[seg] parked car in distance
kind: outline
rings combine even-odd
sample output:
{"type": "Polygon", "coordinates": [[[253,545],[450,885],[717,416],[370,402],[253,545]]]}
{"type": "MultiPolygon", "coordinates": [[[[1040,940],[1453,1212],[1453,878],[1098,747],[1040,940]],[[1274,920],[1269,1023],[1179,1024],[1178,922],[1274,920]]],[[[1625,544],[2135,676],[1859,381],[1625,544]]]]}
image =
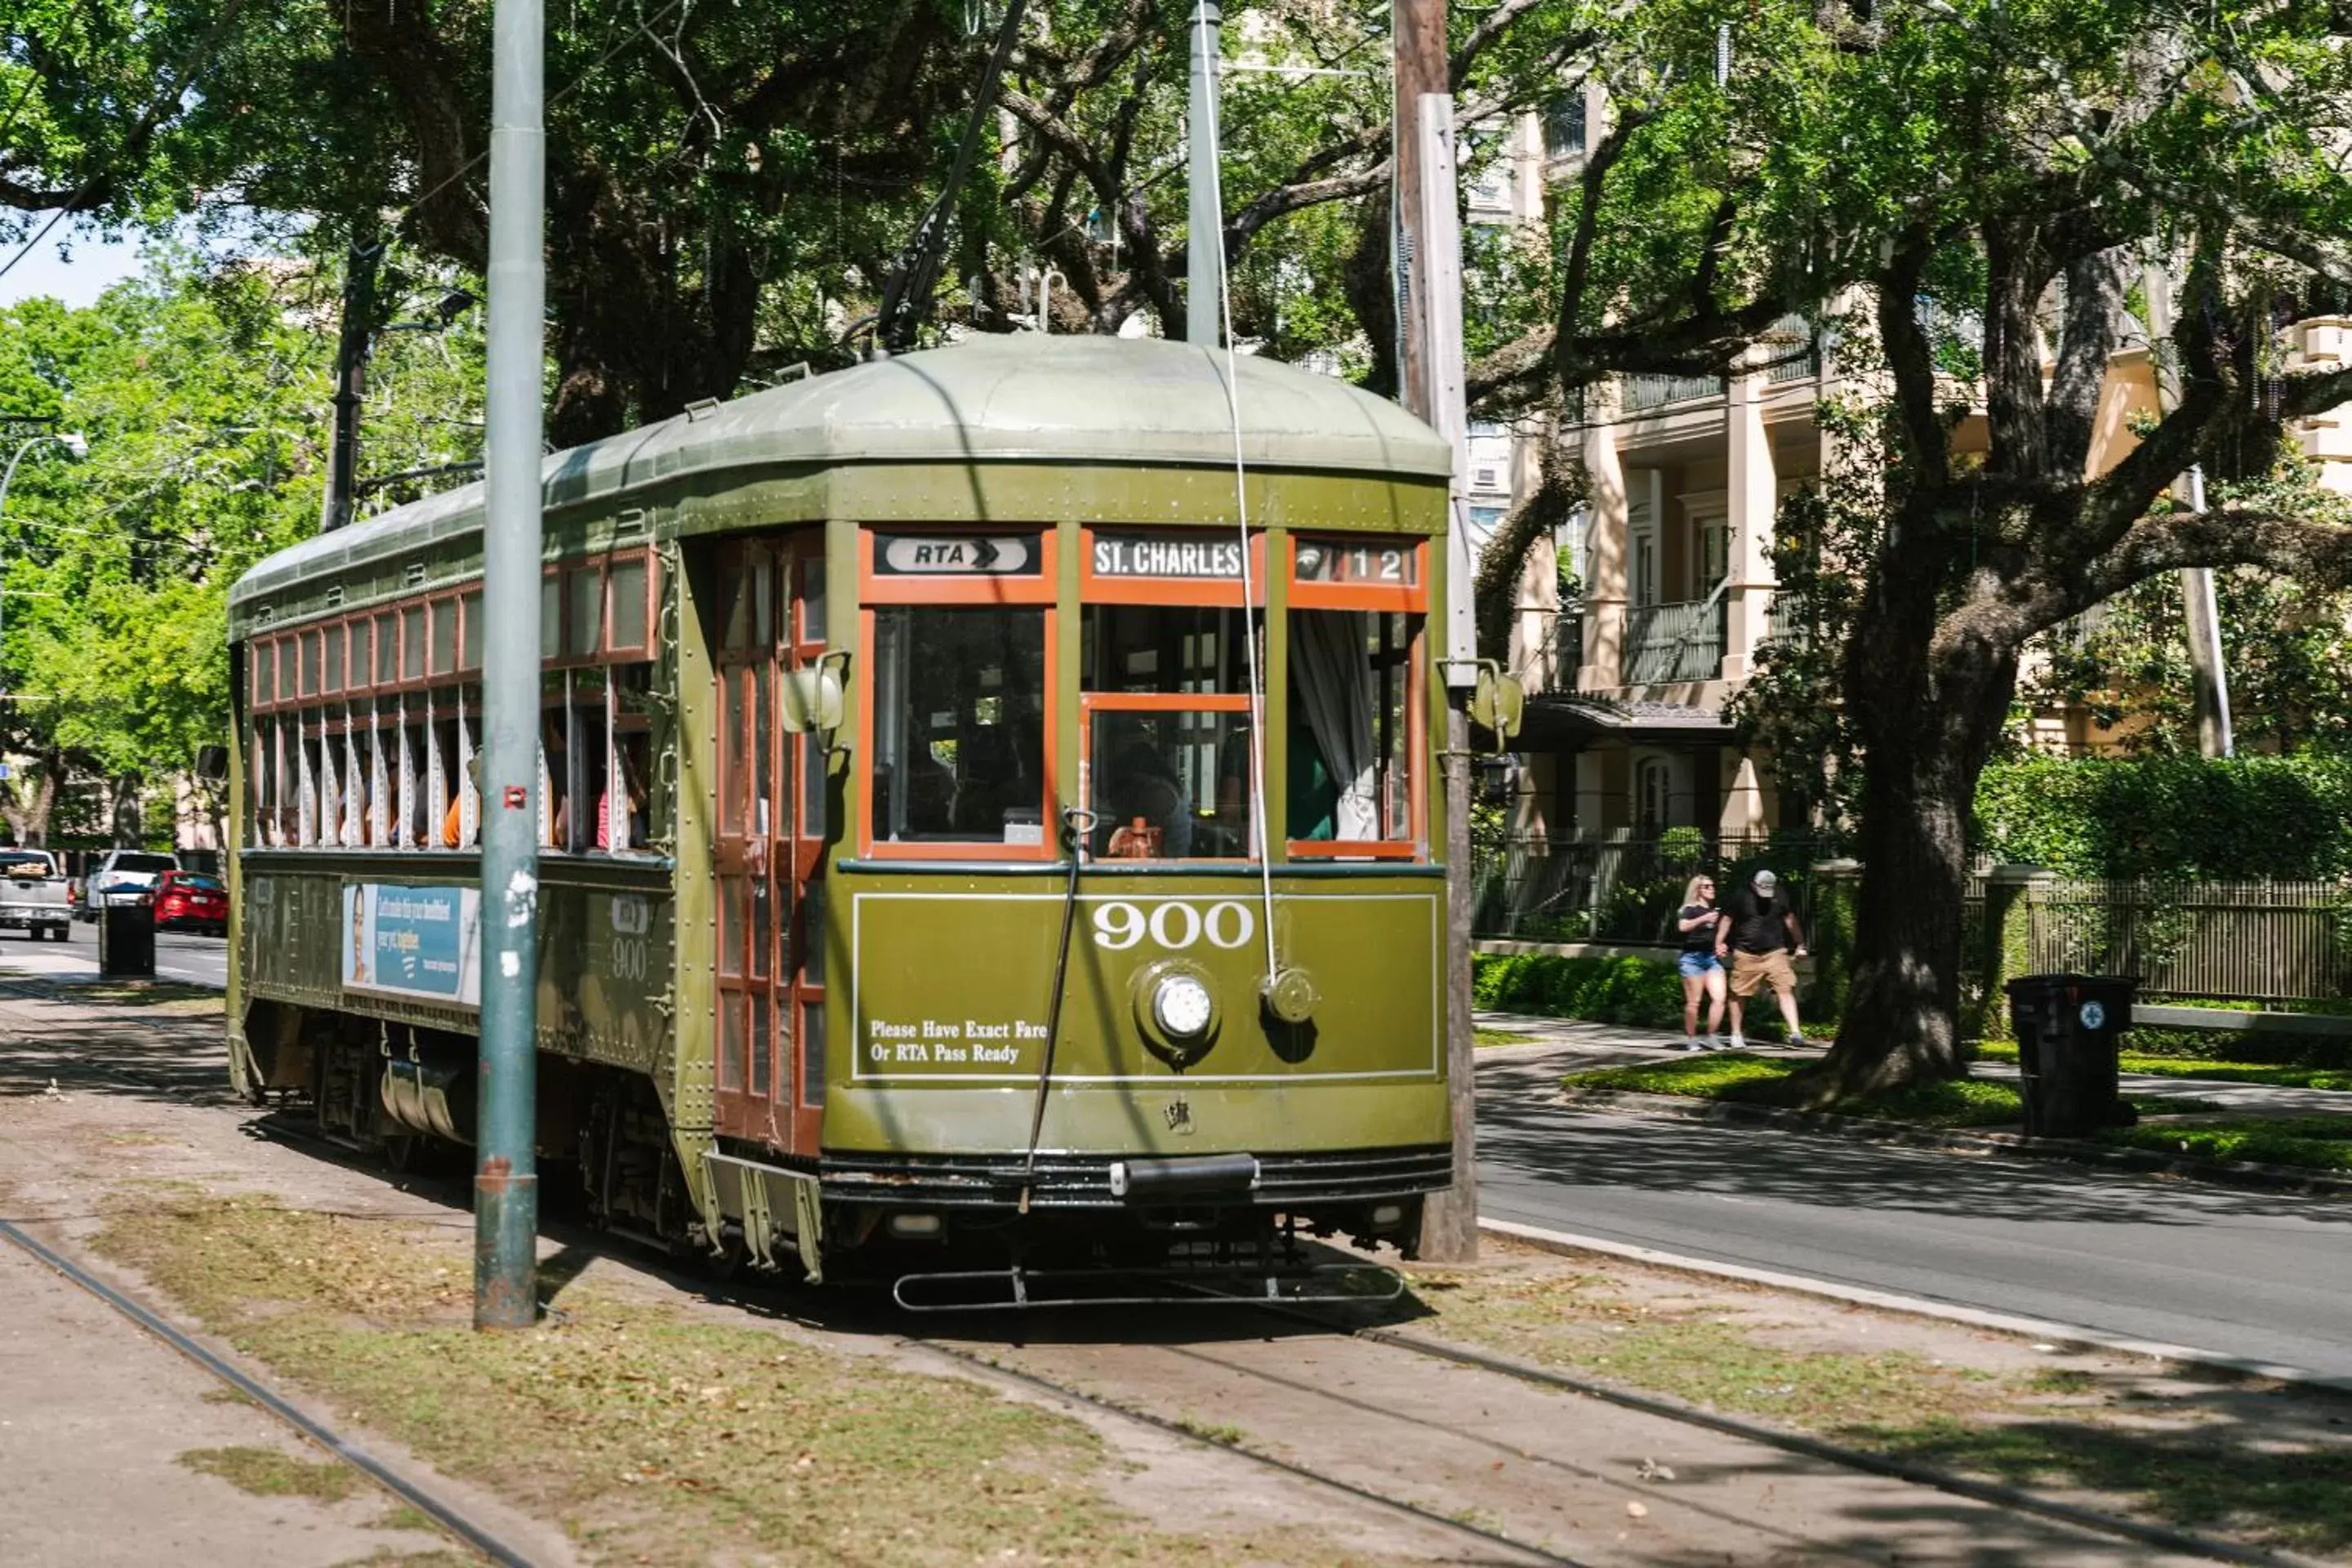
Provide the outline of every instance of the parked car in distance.
{"type": "Polygon", "coordinates": [[[226,936],[228,909],[226,885],[219,878],[205,873],[174,870],[160,874],[153,895],[154,923],[158,929],[192,929],[226,936]]]}
{"type": "Polygon", "coordinates": [[[115,848],[108,851],[88,872],[84,884],[80,910],[81,919],[95,922],[100,909],[109,899],[136,893],[152,897],[158,878],[165,873],[181,869],[175,858],[168,854],[115,848]]]}
{"type": "Polygon", "coordinates": [[[53,854],[39,848],[0,848],[0,931],[23,930],[36,942],[46,933],[59,941],[68,938],[72,911],[68,886],[53,854]]]}

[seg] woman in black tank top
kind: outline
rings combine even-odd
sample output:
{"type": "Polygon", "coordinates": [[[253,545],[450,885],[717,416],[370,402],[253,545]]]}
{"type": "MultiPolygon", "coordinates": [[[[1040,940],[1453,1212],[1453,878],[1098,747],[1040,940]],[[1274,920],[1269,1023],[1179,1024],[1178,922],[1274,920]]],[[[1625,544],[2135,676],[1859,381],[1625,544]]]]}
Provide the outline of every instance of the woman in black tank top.
{"type": "Polygon", "coordinates": [[[1701,874],[1690,879],[1675,921],[1681,947],[1677,966],[1685,994],[1684,1024],[1685,1035],[1681,1048],[1695,1051],[1717,1047],[1726,1005],[1726,978],[1715,951],[1719,915],[1714,905],[1716,889],[1713,878],[1701,874]],[[1707,1034],[1703,1041],[1696,1035],[1701,994],[1708,1000],[1707,1034]]]}

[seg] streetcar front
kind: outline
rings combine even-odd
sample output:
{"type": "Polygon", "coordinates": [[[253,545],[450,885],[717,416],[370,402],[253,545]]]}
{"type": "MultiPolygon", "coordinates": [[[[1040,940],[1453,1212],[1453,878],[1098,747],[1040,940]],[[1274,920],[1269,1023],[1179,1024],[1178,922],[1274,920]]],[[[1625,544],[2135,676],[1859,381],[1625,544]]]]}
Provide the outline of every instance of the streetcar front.
{"type": "Polygon", "coordinates": [[[1263,1237],[1273,1223],[1412,1246],[1423,1195],[1451,1179],[1444,1031],[1444,873],[1431,854],[1439,708],[1428,645],[1433,539],[1394,525],[1435,511],[1388,504],[1373,514],[1386,529],[1316,526],[862,527],[856,535],[859,670],[844,798],[855,815],[830,879],[844,1044],[828,1074],[820,1170],[825,1205],[874,1240],[953,1243],[1022,1214],[1031,1249],[1048,1237],[1127,1253],[1167,1240],[1263,1237]]]}

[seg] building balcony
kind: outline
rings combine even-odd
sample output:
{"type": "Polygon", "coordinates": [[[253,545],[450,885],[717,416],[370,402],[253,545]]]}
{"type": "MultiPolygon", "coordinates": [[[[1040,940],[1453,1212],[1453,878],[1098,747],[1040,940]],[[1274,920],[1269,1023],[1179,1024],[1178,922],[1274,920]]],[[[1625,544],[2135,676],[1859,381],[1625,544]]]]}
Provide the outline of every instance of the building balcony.
{"type": "Polygon", "coordinates": [[[1622,384],[1622,412],[1630,416],[1681,404],[1719,397],[1725,393],[1726,382],[1719,376],[1682,376],[1654,374],[1641,374],[1625,376],[1622,384]]]}
{"type": "Polygon", "coordinates": [[[1628,607],[1626,614],[1622,675],[1623,685],[1637,686],[1711,680],[1718,677],[1727,644],[1727,620],[1724,602],[1719,595],[1702,601],[1628,607]]]}

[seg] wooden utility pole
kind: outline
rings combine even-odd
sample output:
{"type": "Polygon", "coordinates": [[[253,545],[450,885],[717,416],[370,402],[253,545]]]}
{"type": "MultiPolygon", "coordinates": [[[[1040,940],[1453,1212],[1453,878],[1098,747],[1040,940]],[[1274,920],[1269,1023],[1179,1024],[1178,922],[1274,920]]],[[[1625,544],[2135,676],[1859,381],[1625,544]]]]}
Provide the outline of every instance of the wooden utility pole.
{"type": "MultiPolygon", "coordinates": [[[[2191,667],[2193,710],[2201,755],[2211,759],[2234,756],[2234,740],[2226,667],[2212,567],[2189,567],[2178,574],[2183,599],[2185,637],[2191,667]]],[[[2156,383],[2159,416],[2168,415],[2179,405],[2180,392],[2176,365],[2167,357],[2174,325],[2169,271],[2160,257],[2143,268],[2145,322],[2156,383]]],[[[2194,512],[2206,508],[2201,465],[2193,465],[2175,488],[2178,498],[2194,512]]]]}
{"type": "Polygon", "coordinates": [[[1473,581],[1462,494],[1466,436],[1461,331],[1460,241],[1445,0],[1395,0],[1395,260],[1399,299],[1401,384],[1405,405],[1447,438],[1454,449],[1444,584],[1445,623],[1433,628],[1448,701],[1443,755],[1448,932],[1445,969],[1448,1080],[1453,1150],[1453,1184],[1425,1205],[1419,1251],[1428,1260],[1456,1262],[1474,1259],[1477,1251],[1475,1094],[1470,951],[1469,731],[1464,703],[1475,677],[1473,581]]]}

